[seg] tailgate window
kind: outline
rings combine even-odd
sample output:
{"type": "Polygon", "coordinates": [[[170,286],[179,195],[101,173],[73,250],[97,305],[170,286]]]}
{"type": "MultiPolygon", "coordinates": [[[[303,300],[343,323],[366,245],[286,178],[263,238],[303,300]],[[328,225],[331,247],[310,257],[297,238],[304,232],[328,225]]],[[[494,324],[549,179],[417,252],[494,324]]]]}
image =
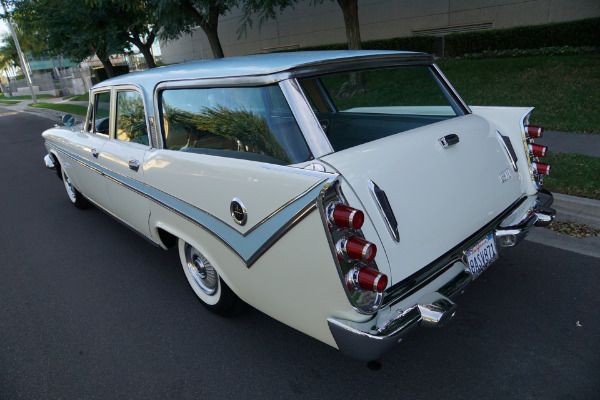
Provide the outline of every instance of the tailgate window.
{"type": "Polygon", "coordinates": [[[300,81],[303,90],[328,137],[333,147],[337,151],[365,143],[401,132],[456,117],[464,113],[429,66],[408,66],[404,67],[342,73],[308,78],[300,81]]]}

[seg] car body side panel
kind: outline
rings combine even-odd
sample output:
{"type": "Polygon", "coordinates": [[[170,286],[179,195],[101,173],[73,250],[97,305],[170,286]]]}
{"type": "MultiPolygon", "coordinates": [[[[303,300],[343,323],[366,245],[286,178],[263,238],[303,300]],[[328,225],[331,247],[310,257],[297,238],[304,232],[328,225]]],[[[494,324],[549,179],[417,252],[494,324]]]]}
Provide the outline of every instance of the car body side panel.
{"type": "Polygon", "coordinates": [[[149,206],[149,200],[142,194],[133,190],[127,183],[130,180],[144,182],[144,171],[142,165],[143,160],[148,147],[138,144],[111,139],[107,141],[102,150],[102,155],[104,162],[104,166],[109,170],[115,174],[105,179],[106,189],[113,205],[113,209],[116,215],[123,221],[145,236],[150,236],[150,231],[148,223],[148,219],[150,211],[149,206]],[[139,162],[139,166],[137,170],[130,169],[129,162],[139,162]],[[123,182],[125,177],[127,182],[123,182]]]}
{"type": "Polygon", "coordinates": [[[273,213],[301,194],[310,189],[324,178],[300,173],[290,173],[271,168],[259,162],[169,150],[150,150],[146,155],[144,162],[144,179],[149,186],[157,188],[173,197],[211,214],[214,218],[240,234],[247,234],[273,213]],[[247,221],[243,226],[236,223],[231,216],[230,205],[236,197],[247,209],[247,221]]]}
{"type": "Polygon", "coordinates": [[[107,192],[105,178],[97,167],[103,164],[102,148],[108,139],[107,136],[99,135],[78,131],[70,135],[68,141],[60,138],[63,133],[54,134],[58,129],[47,131],[45,138],[50,142],[56,152],[60,154],[59,159],[61,162],[61,166],[67,173],[77,189],[95,203],[109,212],[113,212],[113,207],[107,192]],[[93,156],[93,151],[98,157],[93,156]]]}

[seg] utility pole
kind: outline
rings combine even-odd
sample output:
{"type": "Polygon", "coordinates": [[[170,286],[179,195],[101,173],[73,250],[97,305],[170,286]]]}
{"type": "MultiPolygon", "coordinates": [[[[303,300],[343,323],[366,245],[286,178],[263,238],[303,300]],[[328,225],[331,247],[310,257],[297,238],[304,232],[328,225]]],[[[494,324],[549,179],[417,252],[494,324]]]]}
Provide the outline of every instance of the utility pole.
{"type": "Polygon", "coordinates": [[[12,21],[9,15],[8,16],[7,8],[5,4],[5,0],[0,0],[3,8],[4,14],[7,15],[7,20],[10,31],[13,38],[14,43],[19,56],[19,60],[21,69],[25,76],[31,93],[32,99],[34,104],[37,104],[37,100],[34,92],[32,83],[26,63],[17,37],[12,25],[12,21]]]}

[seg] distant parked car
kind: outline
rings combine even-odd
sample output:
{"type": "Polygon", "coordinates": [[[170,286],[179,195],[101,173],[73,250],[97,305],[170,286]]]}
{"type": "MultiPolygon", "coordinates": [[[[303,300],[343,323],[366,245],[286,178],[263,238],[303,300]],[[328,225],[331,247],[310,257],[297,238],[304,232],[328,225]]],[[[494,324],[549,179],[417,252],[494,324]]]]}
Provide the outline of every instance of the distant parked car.
{"type": "Polygon", "coordinates": [[[498,253],[519,243],[532,227],[547,225],[553,220],[552,195],[541,187],[541,176],[550,172],[550,166],[539,161],[547,149],[532,142],[543,130],[527,123],[532,108],[468,107],[434,63],[432,56],[420,53],[377,51],[334,51],[259,55],[170,66],[122,76],[102,82],[92,88],[86,120],[82,127],[56,127],[43,133],[48,153],[44,161],[63,181],[70,201],[79,209],[94,204],[162,248],[177,247],[186,277],[203,305],[221,315],[230,314],[240,299],[273,317],[362,361],[380,358],[417,326],[441,326],[454,315],[456,306],[452,299],[497,259],[498,253]]]}

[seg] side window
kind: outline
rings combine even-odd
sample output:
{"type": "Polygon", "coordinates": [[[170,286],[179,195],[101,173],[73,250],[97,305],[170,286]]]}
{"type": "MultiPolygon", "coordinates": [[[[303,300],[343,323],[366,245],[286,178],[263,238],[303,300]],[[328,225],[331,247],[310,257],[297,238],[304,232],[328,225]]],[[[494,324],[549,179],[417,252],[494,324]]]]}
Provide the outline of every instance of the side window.
{"type": "Polygon", "coordinates": [[[109,134],[109,128],[110,124],[109,121],[110,99],[110,92],[102,92],[94,95],[94,111],[93,132],[96,133],[107,135],[109,134]]]}
{"type": "Polygon", "coordinates": [[[115,138],[119,140],[132,142],[148,145],[148,138],[146,121],[143,100],[139,92],[133,91],[117,91],[116,123],[115,138]]]}
{"type": "Polygon", "coordinates": [[[281,164],[290,164],[305,161],[311,158],[308,147],[278,84],[261,87],[166,89],[161,94],[161,107],[164,137],[167,149],[281,164]]]}

